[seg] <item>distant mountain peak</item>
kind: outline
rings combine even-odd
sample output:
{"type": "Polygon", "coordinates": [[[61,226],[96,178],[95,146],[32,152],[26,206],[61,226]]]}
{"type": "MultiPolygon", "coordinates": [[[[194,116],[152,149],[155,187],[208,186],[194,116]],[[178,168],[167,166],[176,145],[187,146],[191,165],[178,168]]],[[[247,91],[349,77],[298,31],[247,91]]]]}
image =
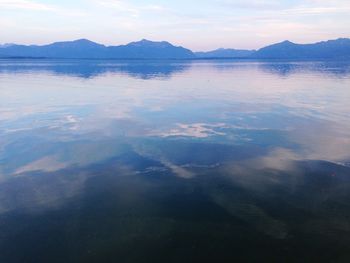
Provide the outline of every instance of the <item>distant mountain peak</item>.
{"type": "Polygon", "coordinates": [[[82,38],[83,39],[78,39],[70,42],[83,43],[92,43],[96,44],[96,43],[88,39],[82,38]]]}
{"type": "Polygon", "coordinates": [[[292,45],[296,44],[288,40],[285,40],[279,43],[280,44],[294,44],[292,45]]]}
{"type": "Polygon", "coordinates": [[[78,46],[87,47],[103,47],[104,45],[99,44],[90,40],[86,39],[82,38],[84,39],[80,39],[69,41],[55,42],[49,45],[60,46],[73,46],[80,47],[78,46]]]}
{"type": "Polygon", "coordinates": [[[311,44],[299,44],[293,43],[287,40],[280,43],[275,44],[259,49],[254,55],[254,57],[258,58],[262,58],[295,59],[350,59],[350,39],[337,39],[335,40],[331,40],[319,42],[311,44]]]}
{"type": "Polygon", "coordinates": [[[152,41],[147,39],[141,39],[141,40],[137,42],[142,43],[153,43],[156,41],[152,41]]]}
{"type": "Polygon", "coordinates": [[[173,45],[168,42],[164,41],[153,41],[146,39],[142,39],[142,40],[134,42],[127,44],[127,46],[131,46],[148,47],[174,47],[173,45]]]}
{"type": "Polygon", "coordinates": [[[253,50],[243,50],[228,48],[220,48],[215,50],[204,52],[197,52],[195,53],[197,57],[202,58],[246,58],[252,55],[255,51],[253,50]]]}

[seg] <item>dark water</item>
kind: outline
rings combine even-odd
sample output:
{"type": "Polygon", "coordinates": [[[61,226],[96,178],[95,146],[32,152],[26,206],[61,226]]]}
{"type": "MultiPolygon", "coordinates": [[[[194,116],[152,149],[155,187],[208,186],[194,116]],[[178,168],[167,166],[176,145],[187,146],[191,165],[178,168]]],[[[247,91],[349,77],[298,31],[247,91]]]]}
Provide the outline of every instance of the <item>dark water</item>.
{"type": "Polygon", "coordinates": [[[350,64],[331,62],[256,62],[232,61],[168,62],[1,60],[0,67],[0,263],[25,262],[250,262],[350,262],[350,64]]]}

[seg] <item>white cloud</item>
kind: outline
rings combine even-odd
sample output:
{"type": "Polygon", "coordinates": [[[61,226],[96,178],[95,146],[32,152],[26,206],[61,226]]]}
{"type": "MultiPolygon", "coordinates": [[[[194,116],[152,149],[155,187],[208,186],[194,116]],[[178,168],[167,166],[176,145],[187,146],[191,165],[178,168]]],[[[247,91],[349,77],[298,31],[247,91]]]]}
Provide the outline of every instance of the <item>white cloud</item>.
{"type": "Polygon", "coordinates": [[[102,0],[100,1],[93,1],[97,4],[102,6],[113,10],[114,11],[121,12],[125,13],[125,12],[130,14],[135,17],[139,16],[139,9],[134,7],[131,5],[123,1],[115,0],[102,0]]]}
{"type": "Polygon", "coordinates": [[[55,10],[55,8],[51,6],[45,4],[39,3],[33,1],[25,0],[0,0],[0,8],[3,9],[25,9],[29,10],[46,11],[50,11],[55,10]]]}
{"type": "Polygon", "coordinates": [[[350,6],[348,7],[301,7],[290,9],[285,10],[281,13],[283,14],[288,15],[320,15],[329,14],[346,13],[350,12],[350,6]]]}
{"type": "Polygon", "coordinates": [[[91,2],[98,6],[100,6],[104,8],[107,8],[112,11],[116,12],[130,15],[135,18],[140,16],[144,13],[155,12],[157,13],[162,12],[166,12],[170,11],[169,9],[164,7],[164,6],[156,4],[139,5],[131,4],[130,2],[118,0],[91,0],[91,2]]]}
{"type": "Polygon", "coordinates": [[[229,7],[243,9],[275,9],[281,7],[282,5],[281,1],[273,0],[268,1],[264,0],[252,0],[248,1],[244,0],[217,0],[217,3],[229,7]]]}

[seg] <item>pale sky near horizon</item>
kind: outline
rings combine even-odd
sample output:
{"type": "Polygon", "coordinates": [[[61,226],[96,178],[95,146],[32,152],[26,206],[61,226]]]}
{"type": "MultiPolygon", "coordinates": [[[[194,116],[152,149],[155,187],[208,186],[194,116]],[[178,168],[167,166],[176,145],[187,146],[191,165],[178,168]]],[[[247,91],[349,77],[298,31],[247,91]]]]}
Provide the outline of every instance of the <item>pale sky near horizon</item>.
{"type": "Polygon", "coordinates": [[[350,0],[250,0],[196,0],[192,1],[184,0],[48,0],[0,0],[0,43],[40,44],[84,38],[107,45],[117,45],[139,40],[144,38],[157,41],[164,40],[189,48],[195,51],[215,49],[221,47],[255,49],[287,39],[297,43],[309,43],[342,37],[350,37],[350,0]]]}

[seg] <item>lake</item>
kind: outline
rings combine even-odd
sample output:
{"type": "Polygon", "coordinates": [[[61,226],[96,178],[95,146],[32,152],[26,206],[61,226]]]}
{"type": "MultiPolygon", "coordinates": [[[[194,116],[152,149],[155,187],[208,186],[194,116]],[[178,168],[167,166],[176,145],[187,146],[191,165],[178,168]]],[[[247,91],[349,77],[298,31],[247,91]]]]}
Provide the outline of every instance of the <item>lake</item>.
{"type": "Polygon", "coordinates": [[[189,61],[36,60],[2,60],[0,66],[0,263],[31,262],[227,262],[350,262],[350,62],[246,61],[233,60],[189,61]]]}

